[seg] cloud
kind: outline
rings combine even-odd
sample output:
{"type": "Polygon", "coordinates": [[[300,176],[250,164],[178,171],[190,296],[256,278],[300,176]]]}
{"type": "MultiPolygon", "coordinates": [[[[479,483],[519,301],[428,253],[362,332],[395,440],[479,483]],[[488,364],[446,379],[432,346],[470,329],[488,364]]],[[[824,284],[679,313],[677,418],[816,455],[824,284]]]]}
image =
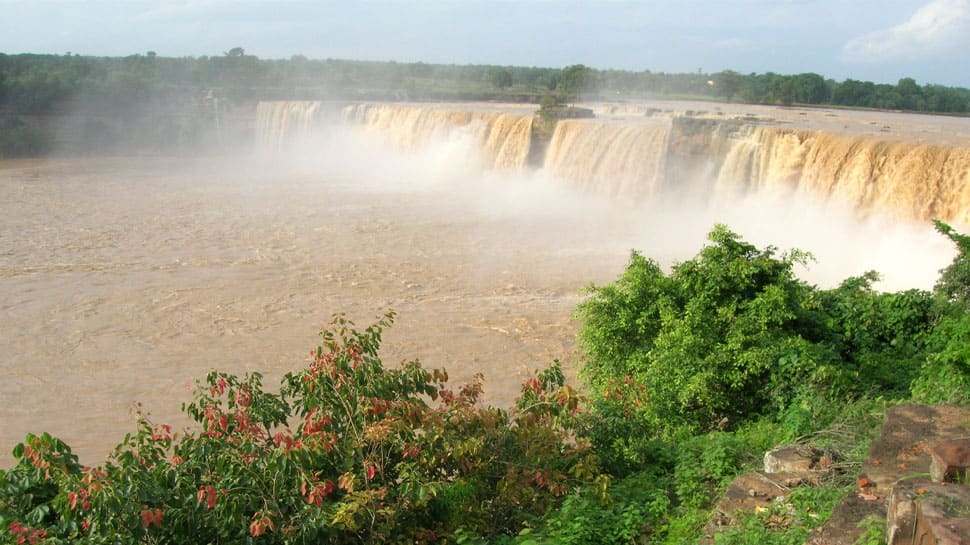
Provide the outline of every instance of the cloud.
{"type": "Polygon", "coordinates": [[[958,48],[970,35],[970,0],[933,0],[916,11],[909,20],[892,28],[875,31],[855,38],[846,43],[842,51],[842,59],[849,62],[872,63],[919,60],[931,55],[958,48]]]}

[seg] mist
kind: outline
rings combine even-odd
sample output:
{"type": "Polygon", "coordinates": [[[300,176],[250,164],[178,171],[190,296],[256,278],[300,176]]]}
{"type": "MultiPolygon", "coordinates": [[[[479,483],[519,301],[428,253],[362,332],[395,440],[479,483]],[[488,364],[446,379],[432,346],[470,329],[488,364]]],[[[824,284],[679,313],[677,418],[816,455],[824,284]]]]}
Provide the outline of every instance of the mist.
{"type": "MultiPolygon", "coordinates": [[[[936,232],[931,223],[900,220],[891,210],[862,213],[843,201],[774,187],[745,194],[715,191],[713,180],[684,180],[680,186],[658,193],[645,202],[631,203],[590,193],[574,180],[559,179],[542,168],[500,172],[489,168],[469,127],[441,135],[419,149],[403,150],[386,135],[336,123],[315,134],[303,136],[282,153],[259,156],[261,161],[282,161],[285,171],[376,194],[434,193],[460,216],[481,217],[530,227],[521,234],[531,244],[546,244],[550,251],[593,256],[609,255],[615,264],[635,250],[667,267],[695,256],[715,224],[724,224],[758,247],[774,246],[781,253],[795,248],[812,253],[809,264],[796,270],[801,279],[824,288],[834,288],[847,278],[876,271],[882,279],[874,285],[881,290],[932,289],[940,270],[951,262],[955,253],[953,242],[936,232]]],[[[524,240],[509,241],[511,251],[524,240]]]]}

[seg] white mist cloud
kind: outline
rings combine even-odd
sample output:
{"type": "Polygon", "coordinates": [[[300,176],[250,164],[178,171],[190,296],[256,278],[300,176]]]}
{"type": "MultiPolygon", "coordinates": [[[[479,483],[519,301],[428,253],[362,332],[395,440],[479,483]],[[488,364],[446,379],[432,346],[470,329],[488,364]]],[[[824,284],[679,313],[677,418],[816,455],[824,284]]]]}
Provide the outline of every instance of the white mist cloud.
{"type": "Polygon", "coordinates": [[[876,63],[922,59],[934,54],[955,49],[970,42],[970,0],[933,0],[916,11],[908,21],[890,28],[872,32],[856,37],[846,43],[842,51],[842,59],[849,62],[876,63]]]}
{"type": "MultiPolygon", "coordinates": [[[[527,251],[528,244],[539,244],[549,253],[559,255],[588,255],[589,259],[615,263],[617,276],[632,248],[666,266],[694,257],[706,242],[706,236],[716,223],[723,223],[759,248],[772,245],[783,251],[794,248],[811,252],[817,259],[806,268],[796,268],[796,273],[806,281],[830,289],[846,279],[875,269],[883,279],[876,286],[879,290],[931,289],[941,270],[954,256],[954,245],[927,223],[909,223],[875,212],[864,218],[840,200],[776,189],[737,195],[708,190],[714,182],[700,179],[706,190],[694,195],[660,193],[653,199],[636,205],[619,203],[588,193],[542,169],[513,172],[483,170],[478,141],[456,130],[413,150],[402,152],[376,131],[362,131],[357,127],[337,126],[294,143],[282,154],[271,154],[263,158],[278,175],[318,180],[357,192],[371,192],[379,195],[436,194],[453,214],[478,226],[483,218],[507,225],[520,225],[524,241],[509,241],[509,251],[527,251]]],[[[490,271],[496,264],[479,263],[480,271],[490,271]]],[[[482,231],[481,238],[493,236],[482,231]]]]}

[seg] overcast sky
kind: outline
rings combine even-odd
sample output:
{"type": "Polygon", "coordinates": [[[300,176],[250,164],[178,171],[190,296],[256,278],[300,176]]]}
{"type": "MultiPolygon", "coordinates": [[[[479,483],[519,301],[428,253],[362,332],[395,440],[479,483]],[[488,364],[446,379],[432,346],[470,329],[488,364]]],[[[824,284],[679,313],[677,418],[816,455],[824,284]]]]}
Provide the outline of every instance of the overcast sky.
{"type": "Polygon", "coordinates": [[[154,51],[163,56],[219,55],[237,45],[262,58],[288,58],[296,53],[309,57],[559,67],[580,62],[593,67],[672,72],[736,70],[741,72],[818,73],[840,80],[850,78],[892,83],[908,75],[920,82],[970,87],[970,0],[586,0],[412,0],[408,1],[212,0],[0,0],[0,52],[72,53],[118,56],[154,51]]]}

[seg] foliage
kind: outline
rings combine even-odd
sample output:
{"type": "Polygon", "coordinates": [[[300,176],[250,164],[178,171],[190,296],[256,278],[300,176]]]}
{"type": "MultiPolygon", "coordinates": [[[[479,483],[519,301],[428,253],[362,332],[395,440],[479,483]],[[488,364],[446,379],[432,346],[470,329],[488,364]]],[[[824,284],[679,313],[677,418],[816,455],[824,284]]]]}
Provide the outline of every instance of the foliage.
{"type": "Polygon", "coordinates": [[[264,390],[258,373],[240,377],[214,371],[197,388],[194,400],[183,407],[202,429],[178,434],[139,415],[138,432],[125,438],[105,466],[81,469],[67,446],[50,436],[30,437],[14,451],[19,465],[0,477],[0,542],[15,541],[25,527],[46,539],[99,542],[218,543],[348,543],[433,543],[463,535],[513,535],[568,494],[592,488],[604,490],[609,481],[598,473],[595,456],[571,432],[581,399],[565,384],[562,372],[556,365],[528,381],[513,412],[479,406],[480,379],[457,390],[446,388],[446,372],[425,370],[416,362],[406,362],[398,368],[385,368],[377,354],[383,328],[391,323],[391,315],[361,332],[340,317],[323,334],[323,345],[313,352],[309,368],[285,376],[278,394],[264,390]]]}
{"type": "Polygon", "coordinates": [[[808,256],[797,251],[777,256],[774,248],[759,250],[723,226],[718,226],[708,235],[713,244],[702,249],[697,258],[675,265],[670,275],[665,275],[657,264],[634,253],[626,271],[614,285],[590,288],[591,297],[578,308],[585,322],[579,336],[588,358],[584,372],[601,399],[613,377],[630,377],[646,390],[647,403],[641,414],[657,432],[668,436],[680,432],[696,433],[787,406],[798,394],[800,385],[810,384],[831,367],[836,357],[832,348],[821,342],[817,303],[809,287],[794,277],[793,265],[805,262],[808,256]]]}
{"type": "Polygon", "coordinates": [[[570,545],[620,545],[638,542],[661,528],[664,520],[669,516],[670,502],[662,477],[652,472],[644,472],[629,476],[613,484],[605,497],[598,493],[586,492],[568,496],[560,507],[543,520],[538,527],[519,534],[515,542],[521,545],[557,544],[570,545]]]}
{"type": "Polygon", "coordinates": [[[515,99],[535,102],[550,90],[572,99],[581,94],[599,98],[665,96],[735,99],[750,103],[779,104],[783,103],[820,104],[956,113],[970,112],[970,90],[933,85],[920,85],[911,78],[902,78],[895,86],[848,79],[839,83],[814,73],[795,74],[742,74],[728,70],[711,75],[700,72],[679,74],[646,71],[598,70],[579,64],[556,68],[478,65],[447,65],[307,58],[299,53],[286,60],[260,59],[237,46],[221,55],[175,58],[158,56],[154,51],[122,57],[95,57],[75,55],[0,54],[0,110],[18,114],[56,113],[68,102],[82,102],[86,107],[112,109],[118,100],[156,104],[173,100],[192,101],[212,90],[232,100],[341,98],[348,99],[388,99],[408,87],[426,99],[515,99]],[[491,89],[481,87],[482,81],[490,84],[491,89]]]}
{"type": "Polygon", "coordinates": [[[577,64],[563,68],[560,75],[557,89],[562,96],[568,101],[573,101],[579,98],[582,93],[588,89],[592,84],[593,73],[591,69],[581,64],[577,64]]]}
{"type": "MultiPolygon", "coordinates": [[[[439,101],[494,100],[536,103],[553,91],[559,100],[570,102],[582,96],[596,101],[660,97],[730,100],[766,104],[820,104],[949,113],[970,113],[970,89],[918,84],[911,78],[903,78],[895,85],[849,80],[840,83],[817,74],[742,74],[732,71],[675,74],[645,71],[598,70],[578,64],[561,68],[380,62],[333,59],[310,59],[297,53],[289,59],[260,59],[237,46],[219,55],[175,58],[158,56],[154,51],[122,57],[97,57],[74,55],[0,54],[0,114],[15,116],[56,115],[69,111],[100,120],[110,119],[116,133],[148,132],[146,143],[111,137],[78,152],[180,152],[196,148],[208,136],[199,125],[217,127],[235,108],[252,108],[258,100],[435,100],[439,101]],[[176,126],[153,134],[149,129],[161,123],[176,126]]],[[[46,153],[53,145],[53,134],[20,132],[6,136],[5,156],[46,153]]],[[[225,134],[210,144],[214,147],[227,138],[225,134]]],[[[222,142],[222,149],[231,149],[232,143],[222,142]]]]}
{"type": "Polygon", "coordinates": [[[859,522],[858,527],[864,529],[863,532],[855,542],[854,545],[885,545],[886,525],[886,519],[881,517],[868,517],[863,519],[859,522]]]}
{"type": "Polygon", "coordinates": [[[951,226],[940,221],[934,221],[935,227],[942,234],[950,239],[956,245],[957,253],[950,265],[942,270],[934,289],[937,295],[946,303],[955,304],[965,311],[970,310],[970,236],[956,232],[951,226]]]}
{"type": "Polygon", "coordinates": [[[497,89],[504,89],[512,86],[513,82],[512,74],[510,70],[503,68],[490,68],[487,72],[488,81],[497,89]]]}
{"type": "Polygon", "coordinates": [[[914,400],[928,403],[969,404],[970,400],[970,313],[944,317],[935,328],[929,340],[931,349],[917,376],[913,381],[911,387],[914,400]]]}
{"type": "Polygon", "coordinates": [[[949,266],[940,271],[940,276],[934,288],[939,318],[931,333],[927,335],[928,354],[911,386],[914,400],[931,403],[970,403],[970,323],[970,236],[959,233],[950,226],[937,220],[935,226],[939,232],[950,239],[956,247],[957,253],[949,266]]]}
{"type": "MultiPolygon", "coordinates": [[[[613,431],[613,446],[604,441],[609,432],[591,434],[607,460],[618,460],[624,443],[648,444],[646,439],[656,435],[669,437],[734,426],[763,414],[788,419],[802,406],[810,413],[828,399],[853,399],[863,395],[904,397],[926,360],[939,309],[932,294],[918,290],[880,294],[871,285],[879,277],[874,273],[848,279],[835,289],[821,290],[796,279],[793,266],[806,263],[810,256],[796,250],[778,255],[775,248],[758,249],[721,225],[709,234],[710,243],[693,259],[674,265],[668,275],[656,264],[634,252],[625,273],[613,284],[590,288],[590,298],[577,311],[584,321],[579,337],[588,360],[583,372],[593,388],[593,403],[604,429],[613,431]]],[[[636,456],[629,453],[621,455],[636,464],[636,456]]]]}
{"type": "Polygon", "coordinates": [[[846,279],[838,288],[818,293],[827,318],[827,328],[842,361],[841,383],[831,382],[835,394],[848,395],[860,391],[877,395],[905,396],[909,386],[926,357],[926,340],[935,322],[934,297],[928,292],[913,289],[895,293],[877,293],[871,285],[879,276],[871,272],[863,276],[846,279]],[[894,361],[893,366],[887,366],[886,361],[894,361]]]}
{"type": "MultiPolygon", "coordinates": [[[[943,271],[934,293],[917,290],[881,294],[872,287],[879,277],[875,272],[848,279],[834,289],[823,290],[796,280],[792,268],[808,257],[797,251],[779,255],[774,248],[760,250],[720,225],[710,235],[711,242],[694,259],[674,265],[667,274],[655,263],[634,253],[625,272],[612,284],[590,288],[590,296],[578,309],[583,321],[580,338],[587,360],[584,372],[593,393],[584,428],[607,470],[622,478],[647,468],[664,468],[672,501],[668,517],[654,533],[659,543],[678,543],[696,540],[718,494],[733,476],[756,465],[763,451],[778,443],[807,440],[843,459],[860,461],[877,425],[882,407],[913,395],[918,401],[970,403],[970,319],[964,303],[965,255],[970,239],[943,225],[938,229],[957,244],[959,252],[953,264],[943,271]]],[[[747,518],[715,539],[720,543],[802,543],[809,529],[825,520],[827,512],[846,491],[840,483],[796,490],[786,503],[747,518]]]]}

